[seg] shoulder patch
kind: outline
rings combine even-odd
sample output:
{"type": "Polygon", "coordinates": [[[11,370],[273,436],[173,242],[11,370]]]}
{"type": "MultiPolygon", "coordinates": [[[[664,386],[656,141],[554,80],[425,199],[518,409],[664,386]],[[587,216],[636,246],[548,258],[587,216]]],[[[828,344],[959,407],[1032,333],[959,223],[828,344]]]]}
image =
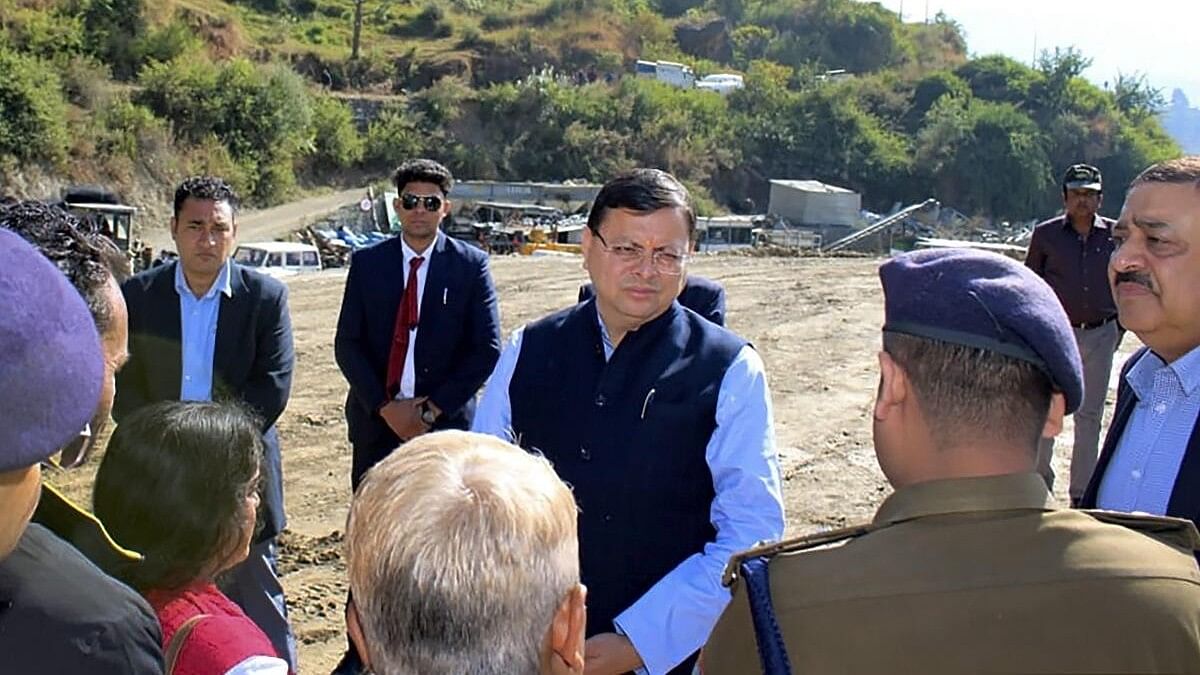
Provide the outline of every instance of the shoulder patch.
{"type": "Polygon", "coordinates": [[[722,585],[730,589],[737,582],[741,565],[746,560],[759,557],[771,558],[780,554],[802,551],[862,536],[876,529],[875,525],[863,524],[855,526],[824,531],[774,542],[764,543],[733,555],[726,566],[722,578],[722,585]]]}
{"type": "Polygon", "coordinates": [[[1192,521],[1182,518],[1136,513],[1130,513],[1093,509],[1080,509],[1080,511],[1103,523],[1118,525],[1148,535],[1165,542],[1194,552],[1200,550],[1200,534],[1192,521]]]}

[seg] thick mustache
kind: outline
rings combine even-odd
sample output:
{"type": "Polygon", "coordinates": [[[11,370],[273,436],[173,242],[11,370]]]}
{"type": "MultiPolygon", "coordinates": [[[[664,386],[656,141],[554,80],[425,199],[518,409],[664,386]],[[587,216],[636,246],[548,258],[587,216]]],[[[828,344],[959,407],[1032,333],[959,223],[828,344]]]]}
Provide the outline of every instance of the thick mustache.
{"type": "Polygon", "coordinates": [[[1118,272],[1115,277],[1114,284],[1117,285],[1128,282],[1142,285],[1148,289],[1153,290],[1149,276],[1143,273],[1128,271],[1123,272],[1118,272]]]}

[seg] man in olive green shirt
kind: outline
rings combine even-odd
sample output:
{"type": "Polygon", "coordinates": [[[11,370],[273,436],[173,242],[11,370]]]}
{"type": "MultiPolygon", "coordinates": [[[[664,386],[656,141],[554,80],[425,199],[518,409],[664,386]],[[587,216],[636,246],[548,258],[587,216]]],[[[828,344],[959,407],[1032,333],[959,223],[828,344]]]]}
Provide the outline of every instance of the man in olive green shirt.
{"type": "Polygon", "coordinates": [[[773,659],[772,674],[785,672],[784,660],[797,672],[879,673],[884,672],[1200,672],[1200,574],[1194,556],[1200,537],[1189,520],[1056,509],[1036,468],[1038,439],[1058,434],[1064,415],[1079,406],[1083,389],[1080,359],[1066,316],[1050,288],[1023,266],[999,256],[964,249],[909,253],[882,265],[880,272],[886,300],[879,389],[873,411],[875,448],[881,468],[895,489],[868,525],[766,546],[735,556],[725,574],[734,596],[705,648],[702,662],[705,675],[759,673],[773,659]],[[764,559],[770,581],[754,569],[764,559]],[[752,585],[770,593],[748,593],[752,585]]]}

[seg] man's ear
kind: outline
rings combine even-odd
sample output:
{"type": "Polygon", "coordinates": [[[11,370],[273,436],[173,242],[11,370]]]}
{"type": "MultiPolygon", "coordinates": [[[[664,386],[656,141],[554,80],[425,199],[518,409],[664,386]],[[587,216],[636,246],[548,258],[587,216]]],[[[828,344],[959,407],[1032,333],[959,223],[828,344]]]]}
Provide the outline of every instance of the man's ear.
{"type": "Polygon", "coordinates": [[[876,420],[883,420],[896,412],[897,408],[905,402],[909,396],[909,387],[906,373],[892,357],[885,350],[880,350],[878,355],[880,378],[873,414],[876,420]]]}
{"type": "Polygon", "coordinates": [[[369,654],[364,632],[362,628],[356,606],[352,596],[347,603],[346,616],[347,631],[352,642],[363,664],[369,672],[370,669],[369,654]]]}
{"type": "Polygon", "coordinates": [[[1047,418],[1041,434],[1043,438],[1054,438],[1062,431],[1065,414],[1065,396],[1059,392],[1054,392],[1051,397],[1047,418]]]}
{"type": "Polygon", "coordinates": [[[577,583],[565,596],[556,610],[545,639],[545,653],[543,657],[543,672],[562,672],[562,665],[569,672],[583,673],[586,626],[586,587],[577,583]],[[551,664],[561,666],[556,669],[551,664]]]}

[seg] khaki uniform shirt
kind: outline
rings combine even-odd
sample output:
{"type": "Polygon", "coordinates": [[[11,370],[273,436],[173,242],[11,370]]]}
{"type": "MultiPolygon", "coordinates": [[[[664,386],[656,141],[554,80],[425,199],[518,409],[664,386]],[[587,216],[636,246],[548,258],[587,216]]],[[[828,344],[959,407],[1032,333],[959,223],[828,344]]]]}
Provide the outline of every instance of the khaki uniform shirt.
{"type": "MultiPolygon", "coordinates": [[[[1024,475],[933,481],[899,490],[883,503],[867,533],[824,548],[776,554],[769,564],[771,597],[793,670],[799,673],[901,673],[1200,672],[1200,575],[1193,552],[1200,538],[1191,522],[1175,519],[1054,509],[1041,477],[1024,475]]],[[[703,655],[704,675],[743,675],[761,672],[744,584],[735,583],[733,598],[714,631],[703,655]]]]}

